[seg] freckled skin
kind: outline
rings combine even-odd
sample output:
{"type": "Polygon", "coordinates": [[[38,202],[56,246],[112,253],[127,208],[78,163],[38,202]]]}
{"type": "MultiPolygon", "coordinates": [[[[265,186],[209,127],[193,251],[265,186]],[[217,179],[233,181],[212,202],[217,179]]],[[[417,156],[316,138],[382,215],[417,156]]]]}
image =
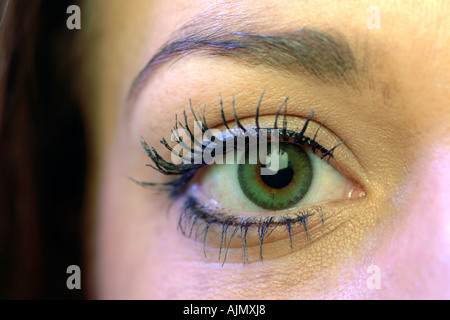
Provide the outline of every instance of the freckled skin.
{"type": "MultiPolygon", "coordinates": [[[[269,15],[273,25],[294,29],[304,26],[336,30],[348,39],[359,60],[371,74],[368,84],[357,93],[349,89],[296,81],[288,76],[239,66],[235,61],[198,58],[186,58],[170,67],[159,70],[143,90],[130,116],[125,117],[122,110],[128,89],[135,76],[175,29],[211,6],[227,11],[221,1],[117,1],[92,2],[86,9],[92,16],[90,28],[83,28],[83,40],[89,49],[86,54],[87,65],[84,84],[90,98],[85,101],[95,138],[91,213],[96,223],[92,230],[91,280],[93,298],[201,299],[367,299],[450,298],[450,126],[450,17],[450,6],[446,1],[424,1],[408,2],[372,1],[342,2],[329,1],[237,2],[233,6],[269,15]],[[210,250],[206,259],[201,244],[177,232],[177,203],[166,216],[167,198],[129,182],[127,175],[146,181],[163,181],[146,165],[149,161],[139,143],[141,135],[148,138],[149,145],[156,145],[162,136],[169,137],[175,113],[180,113],[191,96],[195,104],[217,104],[219,91],[226,98],[236,93],[239,117],[254,117],[254,106],[264,86],[268,88],[260,115],[272,115],[284,97],[291,94],[290,106],[292,114],[307,117],[313,104],[320,122],[333,113],[325,125],[341,138],[352,137],[346,144],[357,165],[342,170],[363,185],[367,196],[363,201],[354,201],[328,218],[323,229],[311,233],[312,242],[305,242],[302,232],[295,233],[292,252],[287,238],[264,245],[264,263],[256,259],[244,265],[239,260],[241,250],[232,249],[224,266],[210,250]],[[369,29],[367,7],[377,4],[380,9],[380,29],[369,29]],[[380,269],[380,289],[370,289],[367,283],[371,264],[380,269]]],[[[336,150],[336,158],[346,159],[346,151],[336,150]]],[[[253,252],[257,258],[259,250],[257,245],[253,252]]]]}

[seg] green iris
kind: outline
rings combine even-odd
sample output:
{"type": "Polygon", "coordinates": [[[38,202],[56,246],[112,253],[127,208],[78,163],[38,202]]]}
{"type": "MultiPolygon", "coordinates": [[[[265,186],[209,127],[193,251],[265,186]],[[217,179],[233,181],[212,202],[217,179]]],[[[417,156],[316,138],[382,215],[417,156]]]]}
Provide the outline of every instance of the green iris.
{"type": "MultiPolygon", "coordinates": [[[[279,148],[279,170],[273,175],[261,175],[261,167],[266,167],[259,162],[256,164],[248,164],[248,155],[246,155],[247,160],[245,164],[238,165],[238,180],[242,190],[249,200],[260,207],[271,210],[280,210],[288,208],[296,204],[303,198],[310,188],[312,180],[312,166],[309,157],[303,148],[290,143],[280,143],[279,148]]],[[[270,159],[270,145],[268,145],[268,154],[270,159]]],[[[267,168],[270,169],[270,164],[269,162],[267,168]]]]}

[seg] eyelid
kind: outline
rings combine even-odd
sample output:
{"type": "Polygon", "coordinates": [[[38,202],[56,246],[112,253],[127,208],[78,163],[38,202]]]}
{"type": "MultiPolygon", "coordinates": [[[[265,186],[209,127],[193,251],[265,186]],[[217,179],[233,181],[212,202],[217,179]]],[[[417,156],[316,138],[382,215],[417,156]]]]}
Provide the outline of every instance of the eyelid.
{"type": "MultiPolygon", "coordinates": [[[[325,205],[314,205],[297,212],[297,222],[289,221],[287,216],[280,216],[280,221],[275,225],[269,225],[273,216],[262,217],[254,223],[242,223],[242,217],[228,216],[223,216],[219,220],[214,210],[207,219],[204,212],[197,210],[193,213],[190,209],[189,199],[184,202],[179,218],[178,228],[187,238],[193,241],[202,243],[202,250],[207,261],[222,263],[242,263],[246,264],[266,260],[275,259],[303,249],[338,228],[343,223],[352,218],[351,213],[355,203],[351,201],[329,203],[325,205]],[[309,214],[308,220],[300,220],[309,214]],[[285,219],[284,223],[281,219],[285,219]]],[[[293,211],[290,216],[295,218],[293,211]]]]}

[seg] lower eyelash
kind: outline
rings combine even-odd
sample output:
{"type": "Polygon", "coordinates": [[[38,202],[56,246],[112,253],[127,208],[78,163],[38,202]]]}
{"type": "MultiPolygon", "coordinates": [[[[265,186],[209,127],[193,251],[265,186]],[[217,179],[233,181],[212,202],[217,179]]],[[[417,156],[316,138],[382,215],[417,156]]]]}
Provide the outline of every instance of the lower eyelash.
{"type": "Polygon", "coordinates": [[[178,222],[178,228],[182,234],[190,238],[194,236],[195,240],[202,239],[203,245],[203,251],[206,258],[206,239],[211,226],[216,225],[220,226],[221,230],[218,260],[221,260],[222,253],[224,250],[224,257],[221,264],[224,265],[231,242],[236,235],[240,236],[242,248],[243,263],[245,264],[248,259],[247,244],[247,235],[249,230],[257,233],[259,245],[259,259],[263,262],[263,243],[277,227],[284,226],[289,237],[291,250],[293,250],[292,238],[293,234],[293,227],[296,225],[303,227],[308,241],[311,241],[307,225],[308,219],[318,213],[324,228],[323,208],[319,206],[315,206],[301,211],[290,216],[246,217],[240,217],[223,213],[215,209],[212,209],[200,204],[194,197],[188,196],[181,210],[178,222]]]}

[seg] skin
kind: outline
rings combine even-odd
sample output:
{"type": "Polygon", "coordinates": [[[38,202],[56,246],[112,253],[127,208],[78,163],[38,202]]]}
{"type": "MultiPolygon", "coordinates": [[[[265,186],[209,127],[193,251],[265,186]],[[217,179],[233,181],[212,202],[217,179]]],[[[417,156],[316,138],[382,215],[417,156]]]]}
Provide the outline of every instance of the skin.
{"type": "MultiPolygon", "coordinates": [[[[180,299],[407,299],[450,298],[450,151],[450,33],[450,8],[447,2],[431,1],[402,2],[382,1],[335,2],[331,1],[237,2],[232,6],[221,1],[107,1],[90,2],[86,7],[88,28],[83,39],[91,48],[84,75],[86,113],[94,137],[90,197],[92,236],[88,250],[91,267],[92,297],[99,298],[180,299]],[[249,248],[252,257],[243,265],[241,248],[231,247],[224,265],[217,258],[218,249],[214,243],[208,244],[206,259],[201,242],[185,237],[177,229],[179,202],[167,213],[168,197],[132,183],[127,176],[143,181],[162,182],[166,178],[144,165],[151,162],[140,145],[141,136],[153,147],[163,137],[169,140],[175,114],[180,114],[191,98],[195,106],[207,104],[207,117],[214,126],[220,127],[217,104],[219,93],[224,97],[226,113],[231,116],[230,101],[233,93],[236,97],[238,114],[241,119],[254,117],[256,104],[263,88],[267,89],[261,113],[268,122],[272,119],[278,105],[288,94],[290,119],[306,118],[314,105],[316,123],[320,123],[331,114],[325,128],[340,139],[352,138],[336,151],[335,168],[365,191],[366,197],[329,206],[324,228],[316,221],[312,221],[310,242],[298,228],[290,251],[288,234],[280,233],[275,240],[264,245],[264,262],[258,260],[258,245],[249,248]],[[301,75],[288,75],[272,69],[245,66],[232,59],[191,56],[157,69],[133,103],[127,102],[127,95],[134,78],[176,29],[212,7],[224,12],[228,10],[255,10],[272,25],[289,31],[302,27],[333,29],[341,33],[349,42],[358,62],[365,62],[368,76],[357,90],[343,84],[323,84],[301,75]],[[380,7],[380,29],[369,29],[366,23],[371,14],[367,9],[371,4],[380,7]],[[380,276],[379,288],[371,286],[375,272],[380,276]]],[[[330,147],[331,141],[325,133],[323,143],[330,147]]]]}

